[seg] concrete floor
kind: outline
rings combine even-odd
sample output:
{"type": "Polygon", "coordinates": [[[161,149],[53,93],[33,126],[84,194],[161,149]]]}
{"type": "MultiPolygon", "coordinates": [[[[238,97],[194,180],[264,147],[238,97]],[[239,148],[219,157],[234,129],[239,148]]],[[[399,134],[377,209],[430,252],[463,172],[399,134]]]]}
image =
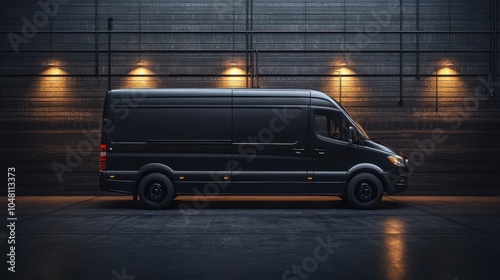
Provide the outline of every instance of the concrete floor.
{"type": "MultiPolygon", "coordinates": [[[[5,278],[6,238],[5,225],[1,232],[1,255],[4,266],[0,279],[90,279],[94,280],[215,279],[437,279],[500,279],[500,197],[385,197],[378,210],[366,211],[356,210],[335,197],[213,197],[200,209],[195,209],[202,201],[194,201],[189,197],[179,197],[172,209],[157,211],[147,210],[128,196],[88,197],[21,197],[17,198],[16,257],[16,278],[10,273],[5,278]]],[[[3,214],[7,208],[5,196],[0,203],[3,214]]]]}

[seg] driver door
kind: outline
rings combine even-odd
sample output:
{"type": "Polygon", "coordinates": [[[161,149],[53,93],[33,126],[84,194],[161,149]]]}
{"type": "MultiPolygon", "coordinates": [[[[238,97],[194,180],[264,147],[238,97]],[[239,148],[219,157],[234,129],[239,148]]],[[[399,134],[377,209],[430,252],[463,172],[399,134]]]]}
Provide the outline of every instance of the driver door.
{"type": "Polygon", "coordinates": [[[343,182],[347,171],[358,162],[358,145],[349,142],[349,126],[351,125],[344,116],[342,112],[338,110],[317,108],[312,110],[313,131],[311,145],[313,172],[314,187],[316,193],[338,194],[342,192],[343,182]]]}

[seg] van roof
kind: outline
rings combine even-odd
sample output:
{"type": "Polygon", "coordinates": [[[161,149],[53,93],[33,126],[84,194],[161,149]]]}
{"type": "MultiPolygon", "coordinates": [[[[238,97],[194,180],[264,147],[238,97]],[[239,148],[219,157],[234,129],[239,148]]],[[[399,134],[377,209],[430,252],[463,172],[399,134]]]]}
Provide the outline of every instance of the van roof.
{"type": "Polygon", "coordinates": [[[302,92],[309,92],[312,90],[306,89],[282,89],[274,88],[270,89],[258,88],[131,88],[127,89],[115,89],[110,91],[116,93],[121,93],[138,92],[136,91],[151,93],[203,93],[207,94],[211,93],[216,94],[225,93],[229,93],[233,91],[244,92],[295,92],[293,93],[302,92]]]}
{"type": "Polygon", "coordinates": [[[186,96],[194,97],[212,95],[221,97],[222,96],[231,96],[232,92],[236,96],[260,96],[264,95],[268,96],[285,97],[309,97],[325,99],[331,101],[334,99],[323,93],[315,90],[303,89],[272,89],[250,88],[153,88],[155,89],[147,88],[134,88],[132,89],[116,89],[109,92],[113,98],[128,97],[163,97],[186,96]]]}

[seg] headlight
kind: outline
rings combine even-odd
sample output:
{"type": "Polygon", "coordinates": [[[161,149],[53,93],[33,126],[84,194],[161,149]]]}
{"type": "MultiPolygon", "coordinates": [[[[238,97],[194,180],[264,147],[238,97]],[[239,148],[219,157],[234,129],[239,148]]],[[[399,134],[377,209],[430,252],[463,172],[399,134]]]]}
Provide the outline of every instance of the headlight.
{"type": "Polygon", "coordinates": [[[399,167],[405,167],[405,164],[403,158],[399,156],[395,155],[392,155],[388,156],[388,159],[395,165],[399,167]]]}

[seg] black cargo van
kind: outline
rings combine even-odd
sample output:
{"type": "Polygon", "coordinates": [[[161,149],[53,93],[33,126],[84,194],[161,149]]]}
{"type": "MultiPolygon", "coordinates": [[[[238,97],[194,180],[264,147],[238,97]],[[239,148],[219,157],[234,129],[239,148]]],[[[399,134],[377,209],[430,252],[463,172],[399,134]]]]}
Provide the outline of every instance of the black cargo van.
{"type": "Polygon", "coordinates": [[[100,190],[131,194],[153,209],[163,208],[169,205],[176,195],[197,195],[222,194],[226,195],[263,194],[336,195],[348,200],[353,206],[362,209],[372,209],[381,199],[384,193],[393,194],[405,191],[408,186],[408,159],[402,154],[379,143],[372,141],[363,129],[342,106],[325,94],[314,90],[222,89],[123,89],[107,92],[104,105],[100,162],[100,190]]]}

